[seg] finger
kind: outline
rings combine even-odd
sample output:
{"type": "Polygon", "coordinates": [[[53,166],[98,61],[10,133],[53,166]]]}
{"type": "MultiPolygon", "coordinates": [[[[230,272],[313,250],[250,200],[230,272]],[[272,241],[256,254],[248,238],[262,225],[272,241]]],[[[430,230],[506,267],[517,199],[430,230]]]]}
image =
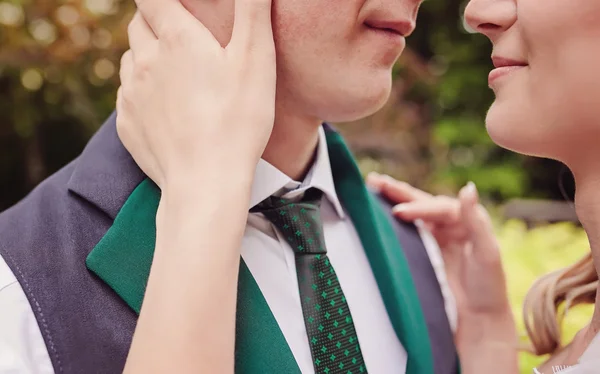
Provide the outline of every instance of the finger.
{"type": "Polygon", "coordinates": [[[123,86],[120,86],[117,92],[116,111],[117,116],[116,119],[116,126],[117,134],[121,142],[125,148],[129,150],[132,144],[136,142],[136,138],[134,135],[135,131],[131,130],[132,122],[127,114],[129,114],[126,109],[123,86]]]}
{"type": "Polygon", "coordinates": [[[121,112],[122,112],[123,104],[123,98],[122,87],[121,85],[118,89],[117,94],[116,104],[117,120],[119,116],[120,111],[121,112]]]}
{"type": "Polygon", "coordinates": [[[174,29],[178,29],[187,22],[195,22],[200,23],[185,8],[179,0],[135,0],[138,9],[141,14],[155,35],[160,38],[174,29]]]}
{"type": "Polygon", "coordinates": [[[451,225],[459,221],[460,215],[460,205],[458,200],[442,196],[438,197],[404,203],[395,206],[392,211],[395,216],[406,221],[412,221],[419,219],[436,224],[451,225]]]}
{"type": "Polygon", "coordinates": [[[117,134],[122,144],[129,153],[141,170],[160,187],[161,185],[160,174],[157,168],[157,164],[153,156],[147,148],[145,138],[143,134],[143,130],[136,121],[132,121],[130,115],[131,107],[127,108],[125,104],[124,91],[123,86],[118,88],[116,105],[117,117],[116,124],[117,134]]]}
{"type": "Polygon", "coordinates": [[[376,190],[377,190],[378,192],[384,183],[384,176],[376,172],[370,172],[367,176],[365,180],[365,182],[367,186],[376,190]]]}
{"type": "Polygon", "coordinates": [[[462,246],[469,238],[469,233],[464,225],[459,222],[459,223],[452,225],[437,225],[431,230],[432,234],[436,239],[442,248],[449,243],[457,243],[462,246]]]}
{"type": "Polygon", "coordinates": [[[480,205],[477,190],[474,184],[471,182],[460,191],[459,196],[461,214],[470,234],[470,239],[472,243],[472,254],[476,259],[488,262],[493,261],[498,261],[500,256],[499,247],[490,218],[486,210],[480,205]]]}
{"type": "Polygon", "coordinates": [[[150,45],[157,40],[156,36],[148,24],[139,11],[135,13],[135,14],[128,27],[128,33],[130,48],[133,53],[135,59],[135,55],[140,53],[150,45]]]}
{"type": "Polygon", "coordinates": [[[235,0],[235,17],[232,36],[230,43],[228,47],[255,50],[256,45],[269,48],[274,44],[273,40],[272,19],[271,15],[272,11],[272,0],[235,0]]]}
{"type": "MultiPolygon", "coordinates": [[[[132,76],[134,67],[133,55],[131,50],[127,50],[123,55],[121,59],[120,65],[120,69],[119,76],[120,74],[121,85],[128,83],[132,76]]],[[[118,90],[121,91],[121,86],[118,90]]]]}
{"type": "Polygon", "coordinates": [[[382,195],[397,204],[419,200],[431,199],[432,195],[412,186],[405,182],[399,181],[387,175],[380,175],[376,173],[372,173],[367,176],[367,184],[372,187],[377,189],[382,195]]]}

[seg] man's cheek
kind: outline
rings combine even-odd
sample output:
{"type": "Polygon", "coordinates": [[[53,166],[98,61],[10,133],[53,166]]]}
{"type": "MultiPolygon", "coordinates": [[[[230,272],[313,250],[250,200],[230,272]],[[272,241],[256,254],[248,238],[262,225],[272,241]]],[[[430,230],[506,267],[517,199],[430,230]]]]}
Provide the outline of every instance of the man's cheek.
{"type": "Polygon", "coordinates": [[[231,37],[234,21],[234,0],[221,0],[217,1],[207,0],[180,0],[183,6],[209,30],[219,42],[223,46],[227,45],[231,37]]]}
{"type": "Polygon", "coordinates": [[[345,26],[356,19],[350,13],[352,1],[330,0],[326,1],[322,0],[305,1],[291,0],[274,0],[274,25],[282,36],[296,39],[309,36],[332,34],[336,30],[345,29],[345,26]]]}

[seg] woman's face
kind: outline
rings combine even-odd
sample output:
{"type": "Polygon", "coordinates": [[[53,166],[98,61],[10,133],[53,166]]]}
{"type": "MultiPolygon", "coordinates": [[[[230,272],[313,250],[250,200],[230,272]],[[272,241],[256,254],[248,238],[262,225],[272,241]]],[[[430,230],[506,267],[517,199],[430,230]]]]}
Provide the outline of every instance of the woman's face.
{"type": "Polygon", "coordinates": [[[490,73],[490,87],[495,91],[496,99],[488,113],[486,123],[489,134],[497,144],[521,153],[557,159],[570,164],[587,152],[594,151],[600,138],[600,0],[470,0],[465,13],[468,26],[490,38],[493,45],[492,57],[497,68],[490,73]]]}

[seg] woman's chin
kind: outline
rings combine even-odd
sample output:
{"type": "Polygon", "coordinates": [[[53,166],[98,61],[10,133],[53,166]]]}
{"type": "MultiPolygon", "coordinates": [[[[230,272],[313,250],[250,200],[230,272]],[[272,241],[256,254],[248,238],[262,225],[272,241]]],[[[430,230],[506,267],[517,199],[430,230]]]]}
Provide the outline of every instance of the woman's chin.
{"type": "Polygon", "coordinates": [[[531,126],[523,121],[507,118],[497,119],[488,115],[486,122],[486,129],[491,139],[496,145],[513,152],[529,156],[549,158],[554,158],[557,156],[550,154],[553,151],[547,147],[547,142],[543,140],[543,134],[534,134],[531,126]]]}
{"type": "Polygon", "coordinates": [[[488,112],[486,119],[486,129],[493,142],[497,145],[508,150],[518,153],[530,155],[534,153],[531,146],[535,147],[527,131],[528,128],[526,123],[510,116],[504,115],[497,110],[493,105],[488,112]]]}

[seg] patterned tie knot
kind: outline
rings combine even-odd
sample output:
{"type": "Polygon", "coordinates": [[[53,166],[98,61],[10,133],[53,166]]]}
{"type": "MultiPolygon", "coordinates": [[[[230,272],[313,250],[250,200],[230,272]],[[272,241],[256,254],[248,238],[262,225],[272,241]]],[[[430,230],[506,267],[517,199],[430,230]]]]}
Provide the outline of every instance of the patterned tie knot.
{"type": "Polygon", "coordinates": [[[289,199],[271,196],[259,204],[251,211],[256,212],[260,212],[281,231],[286,240],[296,254],[311,254],[326,253],[326,250],[320,214],[320,203],[322,196],[322,192],[314,188],[308,189],[300,201],[296,201],[289,199]]]}

